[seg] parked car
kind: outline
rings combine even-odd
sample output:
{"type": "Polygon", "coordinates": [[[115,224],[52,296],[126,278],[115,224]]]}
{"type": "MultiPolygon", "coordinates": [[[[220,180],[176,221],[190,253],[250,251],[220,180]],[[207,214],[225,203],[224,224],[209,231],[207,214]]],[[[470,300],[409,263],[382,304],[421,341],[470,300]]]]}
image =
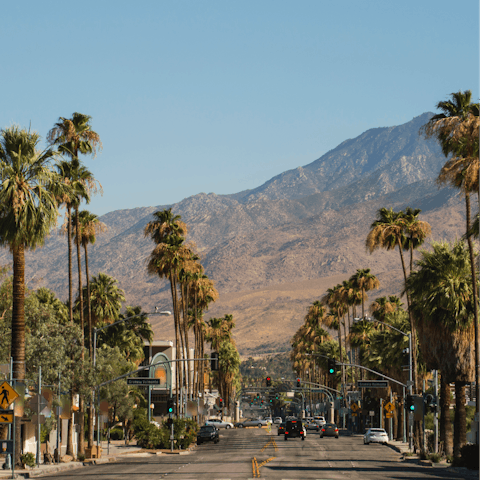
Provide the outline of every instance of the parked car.
{"type": "Polygon", "coordinates": [[[320,434],[320,438],[322,438],[325,436],[332,436],[338,439],[339,437],[339,432],[337,427],[336,424],[332,423],[326,423],[321,429],[320,434]]]}
{"type": "Polygon", "coordinates": [[[251,419],[245,419],[240,421],[235,424],[235,427],[239,428],[252,427],[259,427],[261,428],[267,422],[263,423],[262,424],[262,420],[250,418],[251,419]]]}
{"type": "Polygon", "coordinates": [[[232,428],[234,427],[233,423],[227,422],[220,419],[212,418],[205,422],[205,425],[212,425],[216,427],[217,428],[223,428],[227,429],[232,428]]]}
{"type": "Polygon", "coordinates": [[[364,438],[364,444],[368,445],[370,443],[381,443],[385,445],[388,444],[389,440],[387,432],[383,429],[377,428],[371,428],[365,433],[364,438]]]}
{"type": "Polygon", "coordinates": [[[306,436],[306,431],[303,425],[301,420],[290,420],[286,422],[284,438],[286,442],[289,438],[296,438],[300,437],[304,441],[306,436]]]}
{"type": "Polygon", "coordinates": [[[274,424],[281,424],[283,421],[281,417],[275,417],[273,421],[274,424]]]}
{"type": "Polygon", "coordinates": [[[283,422],[279,424],[277,428],[277,434],[278,436],[285,433],[285,430],[286,422],[283,422]]]}
{"type": "Polygon", "coordinates": [[[218,443],[219,441],[219,432],[217,428],[215,426],[211,425],[204,425],[203,427],[202,425],[197,435],[197,443],[198,445],[204,442],[209,441],[213,441],[214,443],[218,443]]]}

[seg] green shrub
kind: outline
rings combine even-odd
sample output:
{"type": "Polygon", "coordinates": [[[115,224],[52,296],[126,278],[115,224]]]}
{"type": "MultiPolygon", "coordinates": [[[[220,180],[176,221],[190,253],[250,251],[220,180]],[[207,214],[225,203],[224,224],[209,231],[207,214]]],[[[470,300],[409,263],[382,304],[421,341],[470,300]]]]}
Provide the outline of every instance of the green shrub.
{"type": "Polygon", "coordinates": [[[21,463],[24,467],[26,465],[33,468],[35,465],[35,456],[33,453],[27,452],[29,453],[25,453],[20,456],[21,463]]]}
{"type": "Polygon", "coordinates": [[[110,431],[110,436],[111,440],[123,440],[124,438],[124,433],[122,428],[118,427],[114,428],[110,431]]]}
{"type": "Polygon", "coordinates": [[[439,463],[441,459],[441,455],[437,453],[433,453],[429,455],[429,459],[434,463],[439,463]]]}
{"type": "Polygon", "coordinates": [[[84,461],[86,457],[85,454],[79,453],[77,456],[78,461],[82,462],[84,461]]]}

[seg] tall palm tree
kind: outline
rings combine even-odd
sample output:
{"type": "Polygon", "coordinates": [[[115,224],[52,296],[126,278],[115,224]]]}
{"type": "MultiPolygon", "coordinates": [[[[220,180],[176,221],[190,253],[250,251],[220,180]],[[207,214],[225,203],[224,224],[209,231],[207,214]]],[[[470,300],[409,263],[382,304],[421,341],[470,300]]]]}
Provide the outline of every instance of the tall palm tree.
{"type": "MultiPolygon", "coordinates": [[[[475,368],[474,349],[474,318],[473,293],[477,286],[472,283],[470,273],[470,261],[468,249],[461,241],[456,241],[453,245],[443,242],[432,242],[432,251],[421,251],[421,257],[416,263],[418,269],[411,273],[407,281],[406,287],[411,292],[412,304],[419,332],[419,341],[428,367],[440,369],[442,382],[446,384],[455,381],[456,401],[454,439],[454,456],[458,458],[460,454],[460,449],[466,442],[465,383],[473,381],[475,368]]],[[[444,399],[442,403],[442,431],[445,431],[445,422],[449,423],[449,402],[444,399]]],[[[449,453],[448,438],[444,438],[446,452],[449,453]]],[[[442,388],[443,393],[448,391],[442,388]]]]}
{"type": "Polygon", "coordinates": [[[68,303],[70,323],[73,323],[73,282],[72,259],[72,225],[71,218],[72,207],[79,198],[88,199],[89,197],[87,187],[81,182],[75,181],[72,170],[72,166],[71,162],[63,160],[57,164],[58,173],[62,177],[64,182],[71,187],[70,194],[66,195],[65,194],[57,200],[60,205],[64,205],[66,209],[65,224],[66,228],[62,229],[62,233],[66,233],[67,238],[68,264],[68,275],[69,297],[68,303]]]}
{"type": "MultiPolygon", "coordinates": [[[[38,134],[15,126],[0,130],[0,244],[9,248],[13,256],[13,290],[11,355],[13,359],[13,377],[20,382],[25,378],[25,251],[35,249],[42,244],[56,222],[58,213],[56,196],[69,191],[52,168],[53,151],[49,149],[42,152],[37,149],[40,139],[38,134]]],[[[20,446],[20,421],[18,421],[15,433],[15,438],[20,446]]],[[[16,464],[20,459],[20,449],[17,449],[16,464]]]]}
{"type": "MultiPolygon", "coordinates": [[[[47,138],[50,144],[58,146],[58,151],[66,155],[71,158],[71,169],[73,182],[78,182],[95,186],[95,181],[93,175],[81,165],[79,158],[79,154],[96,156],[97,149],[102,149],[102,144],[99,135],[91,129],[90,121],[91,117],[74,111],[71,120],[61,116],[59,120],[49,132],[47,138]]],[[[83,297],[80,238],[77,234],[76,240],[78,275],[79,286],[78,289],[78,296],[80,304],[80,320],[82,332],[82,345],[84,341],[84,320],[83,297]]],[[[83,454],[85,450],[84,443],[84,423],[82,418],[80,422],[79,443],[79,453],[83,454]]],[[[76,231],[80,232],[79,219],[79,214],[78,214],[81,197],[77,197],[74,201],[73,205],[76,215],[76,231]]],[[[79,413],[83,417],[84,409],[83,395],[80,395],[79,413]]],[[[69,430],[71,431],[73,427],[73,423],[69,421],[69,430]]],[[[71,455],[72,451],[71,446],[67,450],[71,455]]],[[[67,438],[71,438],[70,432],[67,438]]],[[[82,361],[85,359],[82,354],[82,361]]]]}
{"type": "MultiPolygon", "coordinates": [[[[86,289],[86,309],[87,317],[88,339],[89,350],[90,358],[93,358],[92,331],[93,326],[92,323],[91,307],[90,288],[89,261],[88,260],[88,245],[96,243],[96,235],[106,231],[107,227],[104,223],[99,221],[98,216],[86,210],[79,211],[79,214],[80,219],[79,223],[80,229],[80,243],[84,249],[85,257],[86,289]]],[[[77,223],[75,214],[73,221],[75,227],[73,230],[73,234],[76,240],[77,232],[76,227],[77,223]]]]}
{"type": "Polygon", "coordinates": [[[361,292],[362,304],[362,317],[366,316],[365,315],[364,303],[366,298],[365,292],[370,290],[379,288],[380,284],[379,280],[375,275],[370,272],[372,271],[368,268],[366,269],[359,269],[350,277],[349,281],[353,283],[361,292]]]}
{"type": "MultiPolygon", "coordinates": [[[[403,217],[404,213],[402,211],[394,213],[393,209],[382,208],[377,211],[377,218],[371,225],[371,229],[366,240],[366,249],[371,253],[375,250],[381,248],[388,250],[393,250],[398,246],[403,272],[405,285],[407,278],[407,272],[403,252],[406,247],[405,220],[403,217]]],[[[410,328],[412,339],[412,365],[414,388],[415,392],[417,389],[417,363],[416,340],[416,334],[414,321],[410,307],[410,302],[408,290],[406,290],[407,303],[410,322],[410,328]]]]}
{"type": "Polygon", "coordinates": [[[375,301],[371,303],[370,308],[373,317],[381,322],[386,323],[388,319],[388,315],[396,311],[399,311],[402,305],[403,305],[401,301],[398,297],[394,295],[379,297],[375,301]]]}
{"type": "MultiPolygon", "coordinates": [[[[479,103],[471,103],[472,95],[470,90],[451,93],[449,100],[439,102],[436,106],[441,112],[430,119],[419,131],[427,138],[435,137],[440,144],[443,152],[448,159],[440,172],[437,182],[441,184],[448,184],[460,190],[465,197],[466,217],[466,235],[470,258],[471,277],[474,285],[476,281],[476,275],[474,257],[474,249],[471,235],[472,229],[470,195],[479,192],[479,128],[480,124],[479,115],[479,103]]],[[[478,304],[477,293],[475,289],[473,293],[474,309],[475,351],[475,366],[476,398],[480,398],[480,337],[478,323],[478,304]]],[[[480,406],[478,401],[475,406],[478,415],[480,406]]]]}
{"type": "Polygon", "coordinates": [[[418,219],[418,215],[421,213],[421,209],[414,209],[408,206],[402,214],[404,222],[405,236],[405,246],[410,252],[410,271],[413,271],[413,251],[422,245],[427,237],[431,234],[431,227],[429,223],[418,219]]]}
{"type": "MultiPolygon", "coordinates": [[[[106,225],[98,220],[98,216],[84,210],[79,212],[80,222],[77,222],[76,215],[72,222],[68,221],[70,215],[67,216],[67,222],[70,232],[67,231],[67,235],[71,235],[72,231],[71,224],[80,225],[80,243],[83,247],[85,255],[86,291],[86,299],[88,342],[89,353],[90,359],[93,359],[92,317],[91,312],[90,282],[88,255],[88,244],[94,244],[96,240],[96,234],[102,232],[106,231],[106,225]]],[[[88,410],[88,447],[92,448],[94,440],[94,434],[93,415],[94,417],[93,403],[90,403],[88,410]]],[[[76,241],[77,233],[76,227],[73,231],[76,241]]],[[[79,186],[84,186],[80,181],[79,186]]],[[[69,249],[70,247],[70,237],[69,239],[69,249]]]]}

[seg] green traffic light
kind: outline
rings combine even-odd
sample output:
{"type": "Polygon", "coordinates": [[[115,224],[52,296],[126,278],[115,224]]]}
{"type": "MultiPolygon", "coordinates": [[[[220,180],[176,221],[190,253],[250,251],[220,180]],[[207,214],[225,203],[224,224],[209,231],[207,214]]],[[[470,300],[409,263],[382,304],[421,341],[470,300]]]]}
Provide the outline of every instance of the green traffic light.
{"type": "Polygon", "coordinates": [[[411,405],[410,408],[411,411],[414,411],[415,410],[415,406],[413,405],[411,405]]]}
{"type": "Polygon", "coordinates": [[[332,374],[334,373],[334,369],[332,368],[330,368],[329,373],[332,374]]]}

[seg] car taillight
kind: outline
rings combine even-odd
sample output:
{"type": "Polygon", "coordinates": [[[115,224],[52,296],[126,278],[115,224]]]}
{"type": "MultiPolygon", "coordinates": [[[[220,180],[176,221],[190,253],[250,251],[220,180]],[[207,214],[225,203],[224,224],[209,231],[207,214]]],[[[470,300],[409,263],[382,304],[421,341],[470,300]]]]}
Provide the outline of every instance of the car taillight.
{"type": "Polygon", "coordinates": [[[322,431],[325,432],[325,429],[323,428],[322,427],[322,431]]]}
{"type": "Polygon", "coordinates": [[[336,427],[335,432],[338,432],[338,428],[337,429],[336,427]]]}
{"type": "Polygon", "coordinates": [[[285,434],[288,434],[288,431],[285,431],[285,434]]]}

